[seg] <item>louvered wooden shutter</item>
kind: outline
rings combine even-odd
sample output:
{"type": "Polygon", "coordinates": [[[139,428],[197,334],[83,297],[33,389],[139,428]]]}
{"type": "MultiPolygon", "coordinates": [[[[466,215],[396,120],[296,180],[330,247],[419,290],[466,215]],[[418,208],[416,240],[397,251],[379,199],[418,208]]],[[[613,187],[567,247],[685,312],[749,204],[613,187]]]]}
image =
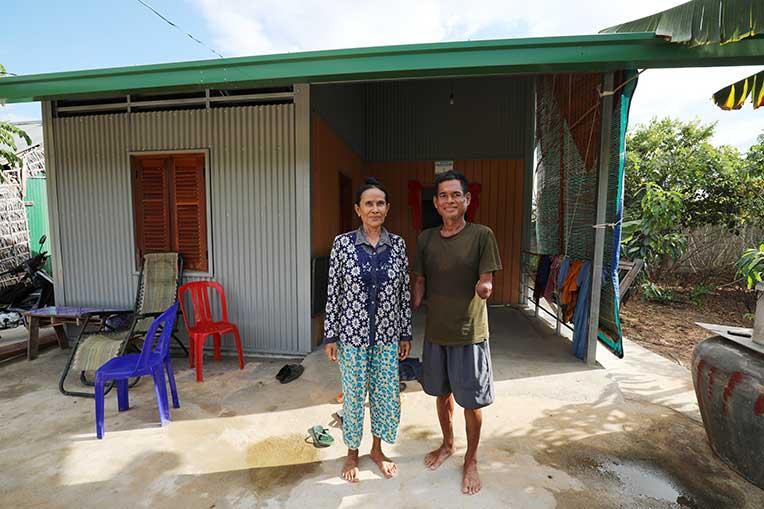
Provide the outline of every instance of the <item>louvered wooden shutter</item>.
{"type": "Polygon", "coordinates": [[[195,154],[173,156],[174,169],[173,176],[173,198],[172,202],[174,206],[172,230],[173,234],[173,244],[183,257],[185,269],[207,272],[208,268],[205,189],[204,156],[195,154]]]}
{"type": "Polygon", "coordinates": [[[170,231],[171,225],[170,214],[169,185],[167,167],[169,162],[166,158],[158,157],[141,157],[133,159],[134,201],[135,226],[136,230],[136,241],[139,260],[147,253],[172,251],[170,231]]]}

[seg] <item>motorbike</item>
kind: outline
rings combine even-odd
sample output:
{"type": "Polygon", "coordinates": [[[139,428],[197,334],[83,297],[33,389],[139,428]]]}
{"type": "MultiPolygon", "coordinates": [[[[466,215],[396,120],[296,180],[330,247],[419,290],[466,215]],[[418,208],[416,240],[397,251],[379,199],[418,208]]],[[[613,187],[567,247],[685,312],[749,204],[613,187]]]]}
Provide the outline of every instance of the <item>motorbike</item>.
{"type": "Polygon", "coordinates": [[[0,274],[0,276],[11,274],[24,274],[16,283],[0,289],[0,330],[15,327],[23,323],[23,317],[22,313],[54,304],[53,280],[43,267],[48,258],[47,252],[42,250],[42,246],[48,238],[44,234],[39,240],[40,249],[37,255],[31,257],[20,264],[0,274]]]}

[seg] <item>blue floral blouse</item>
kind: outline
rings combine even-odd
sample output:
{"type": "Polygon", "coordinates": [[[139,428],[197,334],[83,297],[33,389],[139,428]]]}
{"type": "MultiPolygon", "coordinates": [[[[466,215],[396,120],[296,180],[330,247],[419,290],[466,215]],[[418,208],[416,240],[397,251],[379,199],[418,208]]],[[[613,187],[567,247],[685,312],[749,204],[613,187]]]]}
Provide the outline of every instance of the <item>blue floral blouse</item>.
{"type": "Polygon", "coordinates": [[[339,342],[357,347],[373,344],[377,341],[387,343],[410,340],[412,335],[408,263],[405,241],[400,237],[389,233],[383,228],[376,247],[369,243],[362,228],[337,236],[334,240],[330,258],[326,311],[324,326],[324,343],[339,342]]]}

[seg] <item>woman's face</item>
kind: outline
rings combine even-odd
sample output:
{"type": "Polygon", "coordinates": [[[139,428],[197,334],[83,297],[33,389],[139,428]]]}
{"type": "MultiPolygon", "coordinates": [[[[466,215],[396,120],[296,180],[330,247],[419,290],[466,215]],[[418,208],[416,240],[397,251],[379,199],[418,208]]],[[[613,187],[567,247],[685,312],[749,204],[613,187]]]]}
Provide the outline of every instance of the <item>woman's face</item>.
{"type": "Polygon", "coordinates": [[[355,204],[355,210],[365,227],[370,228],[378,228],[383,224],[389,209],[389,205],[386,200],[384,192],[376,188],[371,188],[363,192],[360,199],[360,204],[355,204]]]}

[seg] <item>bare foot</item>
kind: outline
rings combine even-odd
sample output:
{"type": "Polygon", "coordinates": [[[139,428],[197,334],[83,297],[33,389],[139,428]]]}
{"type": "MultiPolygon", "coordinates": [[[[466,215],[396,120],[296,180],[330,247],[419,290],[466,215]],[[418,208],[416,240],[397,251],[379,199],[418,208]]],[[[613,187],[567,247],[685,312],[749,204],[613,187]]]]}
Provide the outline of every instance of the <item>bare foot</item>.
{"type": "Polygon", "coordinates": [[[462,490],[464,494],[473,495],[479,492],[482,487],[477,467],[477,460],[470,460],[472,461],[465,462],[463,470],[463,479],[462,490]]]}
{"type": "Polygon", "coordinates": [[[343,466],[341,475],[342,479],[352,483],[358,482],[359,469],[358,468],[358,449],[354,450],[349,450],[348,454],[343,466]]]}
{"type": "Polygon", "coordinates": [[[370,457],[379,468],[384,477],[388,479],[396,476],[398,472],[397,465],[388,458],[384,454],[381,450],[372,449],[370,453],[370,457]]]}
{"type": "Polygon", "coordinates": [[[453,446],[450,447],[443,443],[438,449],[432,451],[425,456],[424,462],[427,467],[431,470],[435,470],[447,459],[453,454],[453,446]]]}

